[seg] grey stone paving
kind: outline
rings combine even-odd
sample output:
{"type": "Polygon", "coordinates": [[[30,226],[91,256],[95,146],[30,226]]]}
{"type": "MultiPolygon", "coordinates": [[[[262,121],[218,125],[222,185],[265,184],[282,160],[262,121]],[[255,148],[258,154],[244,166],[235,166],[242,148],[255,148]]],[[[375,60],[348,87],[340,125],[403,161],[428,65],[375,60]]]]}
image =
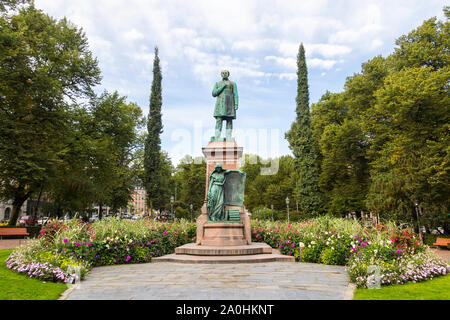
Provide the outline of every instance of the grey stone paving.
{"type": "Polygon", "coordinates": [[[73,289],[65,292],[60,299],[79,300],[128,300],[132,299],[145,300],[302,300],[315,299],[319,300],[352,299],[353,288],[349,284],[349,279],[344,267],[299,263],[285,263],[281,262],[242,264],[182,264],[165,262],[144,264],[112,266],[96,268],[89,272],[85,280],[73,289]]]}

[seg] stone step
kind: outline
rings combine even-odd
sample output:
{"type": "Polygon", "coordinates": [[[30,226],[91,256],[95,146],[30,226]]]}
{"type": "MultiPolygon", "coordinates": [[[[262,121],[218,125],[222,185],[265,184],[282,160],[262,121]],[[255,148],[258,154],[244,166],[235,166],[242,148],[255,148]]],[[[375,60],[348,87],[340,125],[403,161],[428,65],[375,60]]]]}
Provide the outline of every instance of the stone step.
{"type": "Polygon", "coordinates": [[[270,254],[240,255],[226,256],[206,256],[194,255],[176,254],[172,254],[152,259],[152,263],[165,262],[181,263],[194,264],[225,264],[248,263],[255,263],[278,262],[295,262],[295,258],[291,256],[281,255],[278,250],[272,249],[272,253],[270,254]]]}
{"type": "Polygon", "coordinates": [[[210,246],[198,245],[194,243],[190,243],[179,247],[174,250],[176,254],[204,256],[226,256],[247,255],[268,254],[272,254],[272,248],[268,245],[264,243],[252,243],[251,245],[231,246],[210,246]]]}

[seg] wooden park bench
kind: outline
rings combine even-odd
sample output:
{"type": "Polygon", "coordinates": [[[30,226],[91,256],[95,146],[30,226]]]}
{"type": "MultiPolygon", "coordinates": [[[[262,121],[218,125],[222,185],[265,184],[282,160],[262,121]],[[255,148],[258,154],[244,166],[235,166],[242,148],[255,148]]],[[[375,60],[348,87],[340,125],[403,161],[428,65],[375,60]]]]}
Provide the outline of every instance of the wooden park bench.
{"type": "Polygon", "coordinates": [[[446,248],[450,249],[450,239],[442,238],[437,238],[436,241],[437,242],[432,244],[434,245],[442,248],[446,248]]]}
{"type": "Polygon", "coordinates": [[[2,237],[4,236],[17,235],[29,236],[29,233],[28,233],[26,228],[0,228],[0,239],[4,238],[2,237]]]}

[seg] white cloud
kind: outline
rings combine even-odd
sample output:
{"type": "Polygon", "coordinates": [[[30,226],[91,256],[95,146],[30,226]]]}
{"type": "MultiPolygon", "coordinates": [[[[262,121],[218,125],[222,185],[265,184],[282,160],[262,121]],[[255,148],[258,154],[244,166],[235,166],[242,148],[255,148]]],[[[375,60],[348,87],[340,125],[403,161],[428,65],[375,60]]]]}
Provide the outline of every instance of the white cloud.
{"type": "MultiPolygon", "coordinates": [[[[296,60],[300,42],[304,43],[310,76],[321,80],[310,86],[311,101],[317,100],[328,88],[341,89],[347,76],[359,70],[361,65],[368,57],[392,51],[395,39],[420,25],[424,20],[437,15],[442,18],[442,0],[352,0],[340,1],[318,0],[234,0],[222,1],[200,0],[181,1],[171,0],[159,1],[125,0],[35,0],[35,5],[56,18],[66,17],[86,32],[93,55],[98,57],[103,76],[102,87],[128,94],[131,101],[136,101],[146,109],[152,76],[153,48],[158,45],[163,72],[163,97],[165,110],[163,114],[179,116],[169,117],[164,116],[165,130],[200,118],[206,121],[213,121],[211,114],[199,108],[189,116],[184,116],[183,107],[199,105],[199,100],[211,99],[210,90],[224,68],[230,69],[232,80],[237,81],[243,102],[251,96],[260,97],[240,113],[242,123],[263,126],[274,126],[276,122],[282,130],[287,131],[294,113],[295,87],[292,83],[296,78],[296,60]],[[342,71],[329,78],[330,70],[342,71]]],[[[169,151],[171,143],[170,139],[163,142],[169,151]]]]}
{"type": "Polygon", "coordinates": [[[266,55],[265,60],[269,61],[273,61],[278,64],[286,68],[291,69],[296,69],[297,63],[296,59],[294,58],[288,58],[273,56],[267,56],[266,55]]]}
{"type": "Polygon", "coordinates": [[[297,79],[297,74],[295,73],[281,73],[279,76],[279,77],[281,80],[286,79],[291,81],[297,79]]]}
{"type": "MultiPolygon", "coordinates": [[[[307,58],[306,61],[308,67],[311,68],[325,69],[328,70],[332,68],[335,64],[344,62],[344,60],[335,60],[315,58],[307,58]]],[[[296,70],[297,66],[297,61],[293,58],[288,58],[273,56],[266,56],[264,60],[272,61],[288,69],[292,70],[296,70]]]]}
{"type": "Polygon", "coordinates": [[[307,63],[308,67],[321,69],[330,70],[335,64],[345,62],[342,60],[328,60],[316,58],[312,58],[314,59],[307,59],[307,63]]]}
{"type": "Polygon", "coordinates": [[[128,40],[134,41],[135,40],[141,40],[145,38],[144,34],[134,28],[129,31],[124,33],[124,37],[128,40]]]}
{"type": "MultiPolygon", "coordinates": [[[[318,55],[326,58],[330,58],[338,56],[342,56],[350,54],[352,52],[352,48],[348,46],[342,45],[331,44],[323,43],[304,43],[305,53],[307,57],[318,55]]],[[[288,42],[282,42],[277,45],[278,52],[285,56],[296,57],[298,53],[300,43],[288,42]]]]}

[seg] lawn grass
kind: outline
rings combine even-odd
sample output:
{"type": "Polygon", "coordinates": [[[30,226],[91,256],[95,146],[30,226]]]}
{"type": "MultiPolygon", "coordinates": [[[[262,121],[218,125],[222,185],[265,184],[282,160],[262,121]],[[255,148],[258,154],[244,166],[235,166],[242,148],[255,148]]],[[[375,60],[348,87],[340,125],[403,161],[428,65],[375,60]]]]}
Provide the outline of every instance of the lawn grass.
{"type": "Polygon", "coordinates": [[[446,275],[423,282],[417,283],[409,283],[402,285],[394,285],[383,287],[379,289],[356,289],[354,295],[354,300],[450,300],[450,275],[446,275]]]}
{"type": "Polygon", "coordinates": [[[48,282],[44,283],[40,280],[28,278],[26,275],[17,273],[6,268],[5,260],[13,250],[0,250],[0,300],[57,300],[62,293],[68,288],[64,283],[58,283],[48,282]]]}

